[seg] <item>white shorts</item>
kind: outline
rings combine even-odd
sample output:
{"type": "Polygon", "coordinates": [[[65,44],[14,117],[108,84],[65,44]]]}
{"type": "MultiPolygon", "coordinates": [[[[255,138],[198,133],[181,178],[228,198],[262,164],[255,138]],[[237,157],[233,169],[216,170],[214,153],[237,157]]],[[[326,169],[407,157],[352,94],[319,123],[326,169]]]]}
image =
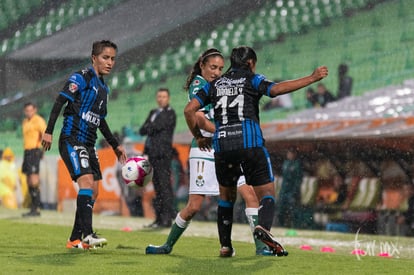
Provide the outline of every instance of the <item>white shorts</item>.
{"type": "MultiPolygon", "coordinates": [[[[189,162],[189,170],[190,174],[189,183],[189,194],[197,194],[214,196],[219,195],[219,185],[217,181],[215,169],[214,156],[214,151],[212,150],[208,152],[206,151],[201,151],[198,147],[194,147],[190,149],[189,162]]],[[[238,181],[237,188],[245,184],[246,184],[245,177],[241,176],[238,181]]]]}
{"type": "Polygon", "coordinates": [[[213,196],[219,195],[219,188],[216,176],[214,158],[214,151],[201,151],[198,147],[193,147],[190,149],[189,160],[189,194],[197,194],[213,196]]]}

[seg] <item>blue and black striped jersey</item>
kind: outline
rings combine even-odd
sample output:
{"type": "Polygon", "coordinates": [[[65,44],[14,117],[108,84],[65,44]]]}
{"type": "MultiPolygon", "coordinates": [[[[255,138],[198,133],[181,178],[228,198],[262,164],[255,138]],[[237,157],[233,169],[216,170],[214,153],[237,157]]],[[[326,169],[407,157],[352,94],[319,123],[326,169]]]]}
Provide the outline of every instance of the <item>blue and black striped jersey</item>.
{"type": "Polygon", "coordinates": [[[264,138],[260,127],[259,110],[259,101],[263,95],[270,96],[270,89],[275,83],[266,79],[263,75],[255,74],[249,71],[241,70],[232,70],[210,83],[208,83],[199,91],[195,97],[200,103],[202,107],[211,103],[214,107],[214,119],[216,127],[216,131],[213,138],[213,146],[216,152],[228,151],[258,147],[264,146],[264,138]]]}
{"type": "Polygon", "coordinates": [[[100,126],[101,120],[105,118],[107,114],[107,105],[109,90],[108,86],[104,82],[103,78],[99,78],[92,67],[91,67],[75,73],[70,76],[59,95],[61,95],[67,98],[67,104],[63,112],[64,120],[61,137],[70,136],[75,137],[77,140],[90,146],[94,146],[97,138],[97,128],[100,126]]]}

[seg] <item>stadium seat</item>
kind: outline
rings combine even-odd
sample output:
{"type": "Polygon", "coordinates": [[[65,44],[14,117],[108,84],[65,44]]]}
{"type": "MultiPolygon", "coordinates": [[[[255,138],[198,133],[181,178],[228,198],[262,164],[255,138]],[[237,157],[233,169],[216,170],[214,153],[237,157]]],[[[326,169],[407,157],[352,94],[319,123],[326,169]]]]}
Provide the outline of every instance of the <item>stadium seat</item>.
{"type": "MultiPolygon", "coordinates": [[[[40,18],[37,22],[33,30],[35,35],[35,37],[39,38],[45,35],[45,29],[46,31],[45,25],[46,27],[47,22],[45,18],[40,18]]],[[[24,31],[28,31],[30,32],[31,30],[26,28],[24,31]]]]}
{"type": "Polygon", "coordinates": [[[148,76],[149,71],[144,69],[140,69],[142,70],[139,70],[138,75],[138,79],[139,83],[146,83],[144,82],[148,81],[149,75],[148,76]]]}
{"type": "Polygon", "coordinates": [[[153,69],[151,72],[150,77],[151,81],[155,81],[154,82],[159,80],[161,75],[160,74],[158,70],[157,69],[153,69]]]}
{"type": "Polygon", "coordinates": [[[164,53],[160,58],[159,70],[162,75],[167,74],[168,72],[168,58],[164,53]]]}
{"type": "Polygon", "coordinates": [[[15,50],[19,48],[22,42],[22,37],[20,31],[17,31],[14,36],[12,40],[12,45],[11,45],[13,50],[15,50]]]}
{"type": "Polygon", "coordinates": [[[0,50],[1,54],[5,53],[5,51],[6,53],[9,47],[9,41],[10,40],[6,39],[4,40],[3,40],[0,50]]]}
{"type": "Polygon", "coordinates": [[[135,70],[131,69],[129,69],[126,73],[126,87],[129,89],[133,89],[136,85],[137,81],[136,74],[135,70]]]}
{"type": "Polygon", "coordinates": [[[119,77],[118,75],[113,75],[110,79],[109,81],[109,85],[113,90],[118,88],[119,86],[119,77]]]}

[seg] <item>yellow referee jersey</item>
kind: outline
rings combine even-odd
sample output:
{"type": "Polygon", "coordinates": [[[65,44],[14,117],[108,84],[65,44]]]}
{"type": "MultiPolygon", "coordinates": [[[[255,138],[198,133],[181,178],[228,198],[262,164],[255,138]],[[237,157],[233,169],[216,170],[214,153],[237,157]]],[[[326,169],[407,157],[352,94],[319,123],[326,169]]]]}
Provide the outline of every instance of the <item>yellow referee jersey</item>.
{"type": "Polygon", "coordinates": [[[46,123],[44,119],[39,115],[35,114],[30,120],[26,118],[23,120],[22,127],[23,136],[24,150],[28,150],[32,149],[41,148],[41,144],[42,136],[46,128],[46,123]]]}

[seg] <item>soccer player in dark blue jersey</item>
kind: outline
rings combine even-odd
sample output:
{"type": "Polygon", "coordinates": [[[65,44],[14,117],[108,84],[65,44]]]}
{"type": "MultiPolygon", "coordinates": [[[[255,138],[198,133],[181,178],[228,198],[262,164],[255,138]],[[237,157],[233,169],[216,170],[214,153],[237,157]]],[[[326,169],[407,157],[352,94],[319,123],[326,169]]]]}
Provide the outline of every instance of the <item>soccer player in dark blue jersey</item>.
{"type": "Polygon", "coordinates": [[[52,142],[52,135],[56,121],[65,104],[63,115],[64,119],[59,139],[59,152],[71,176],[72,180],[77,182],[79,189],[77,200],[77,207],[73,229],[66,246],[68,248],[76,248],[87,249],[91,247],[105,246],[107,239],[98,237],[92,228],[92,209],[98,194],[98,185],[102,177],[95,147],[97,136],[97,129],[99,129],[105,138],[112,147],[121,164],[126,161],[126,152],[112,133],[106,121],[109,87],[105,84],[103,76],[108,75],[114,66],[117,49],[117,44],[107,40],[93,42],[91,58],[92,66],[72,74],[57,97],[51,111],[47,127],[43,136],[42,145],[45,151],[50,150],[52,142]]]}
{"type": "Polygon", "coordinates": [[[250,47],[242,46],[233,49],[230,57],[231,63],[230,68],[219,78],[205,85],[187,105],[184,111],[186,121],[200,148],[210,150],[210,140],[202,135],[196,121],[196,112],[201,108],[211,103],[214,107],[214,119],[216,127],[212,145],[215,151],[215,162],[217,179],[220,185],[220,195],[217,220],[219,237],[221,246],[220,255],[233,256],[231,236],[233,217],[233,206],[236,199],[237,185],[237,180],[243,173],[248,184],[252,185],[260,202],[258,222],[254,232],[255,237],[266,243],[276,256],[288,255],[286,251],[273,237],[270,232],[273,221],[275,206],[275,191],[273,183],[274,178],[269,154],[265,147],[265,141],[260,127],[259,112],[259,101],[263,95],[273,97],[291,92],[307,86],[322,79],[328,75],[328,69],[324,66],[319,67],[310,75],[298,79],[285,81],[277,83],[268,80],[262,75],[255,73],[257,60],[256,52],[250,47]]]}

